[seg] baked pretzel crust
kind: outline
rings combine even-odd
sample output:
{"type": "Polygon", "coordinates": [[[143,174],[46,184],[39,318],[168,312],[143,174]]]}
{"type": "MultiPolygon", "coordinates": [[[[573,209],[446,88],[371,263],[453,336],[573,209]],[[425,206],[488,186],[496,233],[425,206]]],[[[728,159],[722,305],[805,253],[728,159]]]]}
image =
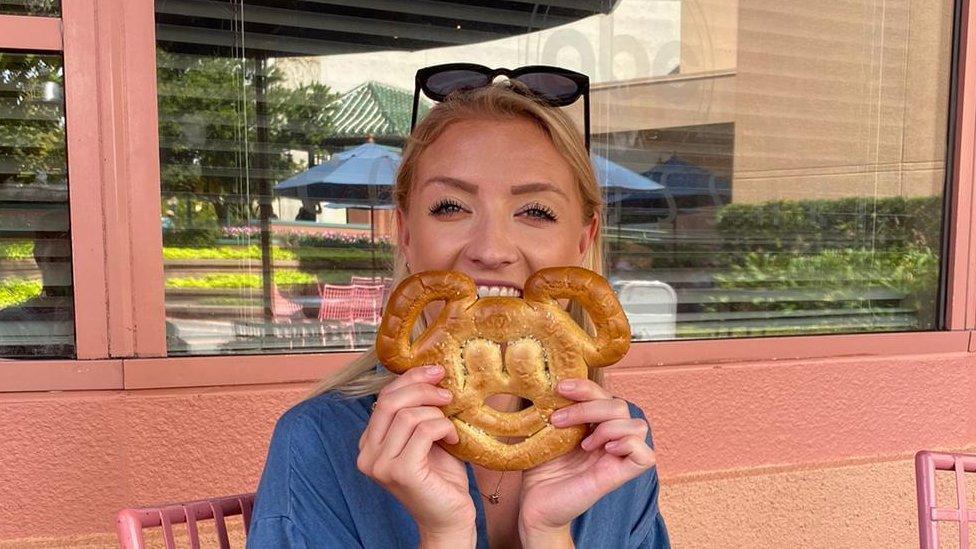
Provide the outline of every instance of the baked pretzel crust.
{"type": "Polygon", "coordinates": [[[375,348],[380,362],[397,374],[425,364],[442,364],[447,371],[440,385],[450,390],[455,398],[441,410],[456,425],[460,441],[454,445],[439,443],[455,457],[495,470],[524,470],[568,452],[584,438],[587,426],[556,428],[549,421],[552,412],[573,402],[555,393],[555,385],[562,379],[587,377],[589,367],[605,367],[623,358],[630,345],[630,329],[625,314],[605,278],[581,267],[556,267],[539,270],[526,281],[522,297],[478,297],[474,281],[463,273],[452,271],[429,271],[408,276],[391,294],[378,331],[375,348]],[[501,412],[485,404],[485,398],[498,393],[514,394],[534,403],[519,412],[501,412]],[[586,333],[556,301],[565,298],[575,299],[589,315],[598,333],[595,338],[586,333]],[[414,343],[409,338],[415,321],[431,301],[446,301],[438,317],[414,343]],[[495,437],[525,437],[523,441],[507,445],[495,437]]]}

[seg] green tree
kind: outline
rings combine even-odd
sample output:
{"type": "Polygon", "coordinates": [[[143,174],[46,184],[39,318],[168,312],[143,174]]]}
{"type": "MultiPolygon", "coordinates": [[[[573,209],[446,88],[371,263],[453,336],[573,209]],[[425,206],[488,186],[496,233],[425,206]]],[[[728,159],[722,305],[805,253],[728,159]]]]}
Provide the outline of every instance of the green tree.
{"type": "Polygon", "coordinates": [[[262,184],[280,181],[308,167],[293,158],[293,150],[317,152],[330,133],[338,95],[325,85],[317,83],[290,86],[283,72],[272,62],[250,59],[176,54],[159,49],[157,58],[162,184],[164,197],[185,194],[209,202],[212,206],[218,223],[236,223],[257,217],[262,184]]]}
{"type": "Polygon", "coordinates": [[[0,53],[0,184],[21,184],[44,183],[55,186],[65,186],[65,137],[62,92],[63,88],[63,70],[59,56],[0,53]]]}

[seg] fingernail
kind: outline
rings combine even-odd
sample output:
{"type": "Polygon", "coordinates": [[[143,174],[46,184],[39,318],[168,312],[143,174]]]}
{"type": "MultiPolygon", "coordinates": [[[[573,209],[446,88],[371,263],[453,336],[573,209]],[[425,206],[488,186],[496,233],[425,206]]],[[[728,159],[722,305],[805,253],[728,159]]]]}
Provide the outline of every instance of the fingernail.
{"type": "Polygon", "coordinates": [[[560,390],[565,391],[573,390],[576,386],[576,382],[571,380],[564,380],[559,382],[558,386],[560,390]]]}
{"type": "Polygon", "coordinates": [[[439,374],[443,372],[443,368],[439,365],[430,365],[425,367],[426,374],[430,376],[434,376],[439,374]]]}
{"type": "Polygon", "coordinates": [[[613,441],[608,443],[605,445],[605,448],[611,450],[616,448],[620,445],[617,441],[613,441]]]}
{"type": "Polygon", "coordinates": [[[565,410],[559,410],[554,412],[551,416],[551,421],[560,423],[565,420],[568,414],[565,410]]]}
{"type": "Polygon", "coordinates": [[[442,388],[437,390],[438,395],[445,398],[449,398],[452,397],[452,393],[448,390],[442,388]]]}

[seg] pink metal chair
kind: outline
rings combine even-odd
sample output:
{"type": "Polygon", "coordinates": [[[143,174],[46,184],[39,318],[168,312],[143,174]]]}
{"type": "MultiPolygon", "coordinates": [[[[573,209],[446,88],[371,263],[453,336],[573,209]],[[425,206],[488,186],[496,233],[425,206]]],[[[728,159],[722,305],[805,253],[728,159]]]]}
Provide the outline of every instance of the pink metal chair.
{"type": "Polygon", "coordinates": [[[958,549],[970,549],[970,523],[976,522],[976,509],[968,507],[967,498],[966,473],[976,473],[976,455],[940,453],[929,451],[919,451],[915,457],[920,549],[939,549],[939,522],[948,522],[957,523],[959,532],[958,549]],[[936,471],[955,471],[956,504],[954,507],[938,507],[936,501],[936,471]]]}
{"type": "Polygon", "coordinates": [[[318,318],[320,322],[327,323],[330,329],[339,331],[348,342],[350,347],[354,347],[354,337],[353,328],[354,324],[353,313],[353,286],[325,284],[320,286],[319,292],[321,300],[318,318]]]}
{"type": "Polygon", "coordinates": [[[283,295],[275,284],[272,284],[272,309],[273,319],[277,322],[281,322],[290,323],[292,320],[304,317],[301,305],[289,299],[283,295]]]}
{"type": "Polygon", "coordinates": [[[353,285],[352,296],[352,317],[354,322],[358,322],[378,325],[380,321],[382,310],[384,287],[382,284],[371,284],[369,285],[353,285]]]}
{"type": "Polygon", "coordinates": [[[122,549],[142,549],[146,547],[143,532],[144,528],[162,527],[162,533],[166,549],[176,549],[173,524],[185,524],[191,549],[201,549],[197,522],[213,520],[221,549],[229,549],[230,545],[225,517],[242,515],[245,537],[249,528],[254,500],[254,493],[248,493],[234,496],[230,496],[150,507],[123,509],[117,515],[117,533],[122,549]]]}

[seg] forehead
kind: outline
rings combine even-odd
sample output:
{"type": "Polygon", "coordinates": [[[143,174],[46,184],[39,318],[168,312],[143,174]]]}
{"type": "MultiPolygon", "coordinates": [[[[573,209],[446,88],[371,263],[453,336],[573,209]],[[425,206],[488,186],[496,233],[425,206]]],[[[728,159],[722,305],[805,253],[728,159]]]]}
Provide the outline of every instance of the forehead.
{"type": "Polygon", "coordinates": [[[561,156],[542,129],[528,119],[508,120],[469,120],[455,123],[447,127],[442,133],[420,156],[415,173],[415,188],[423,193],[426,180],[436,177],[449,177],[474,183],[487,192],[503,190],[507,193],[511,186],[534,182],[547,182],[559,188],[570,199],[579,200],[572,169],[566,159],[561,156]]]}

